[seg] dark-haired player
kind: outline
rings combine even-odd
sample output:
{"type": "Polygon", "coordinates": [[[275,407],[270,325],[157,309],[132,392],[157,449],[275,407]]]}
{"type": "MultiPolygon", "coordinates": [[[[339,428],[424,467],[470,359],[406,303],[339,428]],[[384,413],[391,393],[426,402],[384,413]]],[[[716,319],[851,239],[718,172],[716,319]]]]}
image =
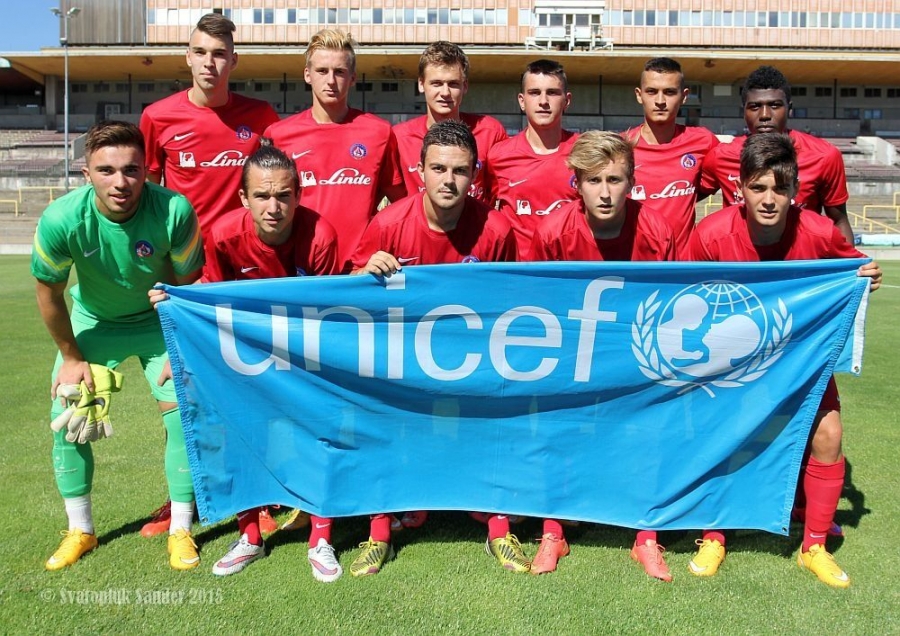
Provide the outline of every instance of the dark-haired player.
{"type": "Polygon", "coordinates": [[[406,190],[409,195],[424,191],[425,187],[418,169],[423,140],[427,130],[436,123],[450,119],[461,120],[469,126],[475,137],[479,153],[474,178],[468,194],[487,203],[490,193],[485,189],[484,178],[481,172],[489,150],[494,144],[508,136],[501,122],[492,117],[461,112],[462,101],[468,90],[469,59],[460,47],[448,41],[437,41],[428,46],[420,57],[418,68],[418,89],[424,95],[427,114],[395,125],[394,130],[398,146],[397,162],[403,175],[406,190]]]}
{"type": "MultiPolygon", "coordinates": [[[[829,143],[806,133],[788,128],[791,106],[791,87],[784,75],[773,66],[762,66],[749,75],[742,88],[741,95],[746,126],[750,135],[768,132],[788,133],[794,143],[799,169],[799,181],[794,203],[798,206],[816,213],[823,213],[830,218],[849,242],[853,245],[853,234],[847,214],[846,203],[849,198],[844,165],[840,151],[829,143]]],[[[725,206],[741,203],[740,170],[741,149],[748,136],[741,136],[726,144],[720,144],[703,163],[702,190],[709,193],[721,190],[725,206]]]]}
{"type": "MultiPolygon", "coordinates": [[[[167,524],[170,567],[181,570],[198,567],[200,559],[191,531],[194,502],[194,492],[174,385],[163,374],[168,358],[158,317],[147,301],[147,291],[160,281],[172,284],[188,284],[199,278],[204,259],[197,217],[186,197],[146,181],[145,140],[138,127],[124,122],[106,121],[95,125],[86,133],[86,165],[82,170],[89,183],[52,203],[42,214],[35,235],[30,269],[37,280],[37,302],[44,324],[60,351],[51,376],[52,420],[64,410],[56,398],[60,385],[85,385],[89,390],[95,388],[90,363],[114,369],[130,356],[138,356],[166,428],[165,469],[171,502],[171,522],[167,524]],[[78,284],[71,289],[72,308],[69,312],[64,295],[72,266],[77,270],[78,284]]],[[[54,433],[53,462],[57,486],[64,500],[69,526],[57,551],[45,563],[49,571],[73,565],[81,556],[97,546],[90,498],[94,468],[92,443],[72,443],[64,430],[54,433]]]]}
{"type": "MultiPolygon", "coordinates": [[[[432,125],[425,136],[417,166],[425,187],[424,193],[415,193],[387,207],[371,220],[352,258],[353,273],[389,276],[407,265],[516,260],[516,242],[512,228],[503,216],[492,212],[486,205],[467,195],[476,171],[477,149],[474,137],[466,125],[458,120],[449,120],[432,125]]],[[[362,545],[363,551],[351,565],[351,575],[358,576],[376,574],[394,554],[391,545],[391,514],[379,514],[372,517],[369,540],[362,545]]],[[[507,521],[507,532],[503,537],[489,538],[488,551],[508,569],[527,573],[529,565],[515,536],[509,533],[507,521]]]]}
{"type": "Polygon", "coordinates": [[[491,192],[490,199],[508,219],[516,232],[520,258],[527,261],[535,228],[559,207],[577,196],[572,171],[566,166],[566,159],[578,135],[563,128],[563,116],[572,101],[563,65],[553,60],[541,59],[528,64],[522,76],[518,103],[527,120],[527,128],[513,137],[498,142],[488,149],[485,180],[491,192]]]}
{"type": "MultiPolygon", "coordinates": [[[[644,123],[622,134],[634,147],[636,170],[631,198],[642,202],[645,208],[652,208],[664,216],[675,231],[676,248],[680,254],[686,250],[690,234],[695,224],[695,208],[700,188],[702,163],[719,142],[715,135],[705,128],[677,124],[678,114],[690,92],[684,84],[684,76],[679,63],[673,59],[662,57],[649,60],[645,65],[634,94],[644,113],[644,123]]],[[[648,535],[644,539],[654,538],[648,535]]]]}
{"type": "MultiPolygon", "coordinates": [[[[797,151],[789,135],[774,132],[750,135],[743,144],[740,163],[740,184],[742,203],[724,209],[700,221],[691,239],[687,260],[746,262],[865,257],[855,249],[830,220],[791,204],[799,189],[797,151]]],[[[801,487],[807,501],[802,548],[798,555],[798,564],[830,586],[844,588],[850,586],[850,579],[824,547],[844,483],[845,464],[841,446],[842,428],[838,390],[832,377],[824,393],[811,431],[807,460],[801,470],[801,487]]],[[[689,564],[689,571],[698,576],[714,575],[725,556],[724,536],[719,532],[707,531],[699,542],[700,548],[689,564]]],[[[860,267],[859,275],[870,277],[873,292],[881,285],[882,271],[874,261],[860,267]]]]}

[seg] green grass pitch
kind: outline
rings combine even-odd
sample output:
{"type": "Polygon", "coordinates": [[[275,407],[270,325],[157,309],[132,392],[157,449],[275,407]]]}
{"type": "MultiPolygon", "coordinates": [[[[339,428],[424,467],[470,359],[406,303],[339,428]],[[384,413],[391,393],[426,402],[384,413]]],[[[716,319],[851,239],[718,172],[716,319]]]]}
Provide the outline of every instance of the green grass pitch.
{"type": "MultiPolygon", "coordinates": [[[[209,571],[237,534],[233,522],[195,530],[204,558],[199,570],[173,572],[166,561],[165,536],[147,540],[137,534],[148,513],[164,501],[162,424],[134,359],[123,366],[128,381],[114,408],[115,437],[95,445],[96,468],[93,503],[100,548],[61,572],[46,572],[42,564],[57,546],[66,518],[52,476],[47,408],[50,368],[56,351],[37,313],[27,257],[1,257],[0,262],[0,333],[4,362],[0,371],[3,447],[0,457],[0,524],[4,553],[0,563],[0,633],[219,633],[313,633],[690,634],[900,634],[900,560],[894,541],[900,538],[897,457],[900,446],[897,320],[900,309],[900,263],[884,263],[886,287],[870,297],[864,375],[840,380],[845,422],[845,444],[850,470],[837,517],[847,536],[829,546],[854,581],[850,590],[832,590],[796,566],[797,526],[788,538],[756,532],[737,532],[729,541],[729,554],[718,575],[708,580],[692,577],[686,569],[694,548],[695,533],[661,533],[675,579],[671,585],[649,579],[627,554],[634,535],[629,530],[585,524],[568,532],[573,551],[554,574],[537,577],[504,572],[483,552],[484,528],[462,515],[435,513],[426,527],[397,535],[398,557],[377,576],[356,580],[346,572],[368,530],[367,518],[337,521],[334,539],[346,576],[332,585],[314,582],[306,558],[306,532],[278,533],[269,538],[270,555],[240,574],[220,580],[209,571]]],[[[533,556],[540,521],[530,520],[513,528],[533,556]]]]}

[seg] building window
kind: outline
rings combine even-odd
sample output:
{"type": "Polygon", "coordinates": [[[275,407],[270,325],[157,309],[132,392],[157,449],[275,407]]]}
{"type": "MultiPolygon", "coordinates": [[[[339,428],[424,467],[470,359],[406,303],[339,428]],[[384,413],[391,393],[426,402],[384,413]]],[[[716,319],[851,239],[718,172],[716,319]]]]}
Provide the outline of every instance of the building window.
{"type": "Polygon", "coordinates": [[[882,109],[865,109],[863,112],[865,119],[882,119],[882,109]]]}
{"type": "Polygon", "coordinates": [[[127,93],[129,90],[129,85],[126,83],[116,83],[114,88],[115,92],[120,93],[127,93]]]}
{"type": "MultiPolygon", "coordinates": [[[[150,93],[154,92],[154,86],[153,82],[139,82],[137,85],[137,91],[140,93],[150,93]]],[[[73,84],[73,92],[75,86],[73,84]]]]}
{"type": "Polygon", "coordinates": [[[794,108],[792,111],[792,118],[808,118],[808,113],[807,108],[794,108]]]}
{"type": "Polygon", "coordinates": [[[890,98],[896,98],[900,97],[900,88],[887,88],[887,97],[890,98]]]}
{"type": "Polygon", "coordinates": [[[857,97],[857,89],[854,87],[842,87],[840,90],[840,97],[857,97]]]}
{"type": "Polygon", "coordinates": [[[253,24],[262,24],[263,20],[263,9],[253,9],[253,24]]]}
{"type": "Polygon", "coordinates": [[[807,94],[807,87],[803,86],[798,87],[791,87],[792,96],[800,96],[805,97],[807,94]]]}
{"type": "Polygon", "coordinates": [[[103,82],[98,82],[93,85],[93,92],[98,93],[106,93],[110,92],[110,84],[103,82]]]}
{"type": "Polygon", "coordinates": [[[274,24],[274,9],[270,8],[265,8],[263,15],[263,20],[264,24],[274,24]]]}
{"type": "Polygon", "coordinates": [[[85,83],[71,83],[71,93],[88,93],[88,85],[85,83]]]}
{"type": "Polygon", "coordinates": [[[356,92],[371,92],[373,88],[373,82],[356,82],[356,92]]]}
{"type": "Polygon", "coordinates": [[[386,93],[389,92],[399,92],[399,86],[398,82],[381,82],[381,91],[386,93]]]}
{"type": "Polygon", "coordinates": [[[881,88],[864,88],[864,97],[869,98],[881,98],[882,94],[881,88]]]}
{"type": "Polygon", "coordinates": [[[859,119],[860,113],[860,109],[856,108],[845,108],[843,111],[844,118],[851,119],[859,119]]]}
{"type": "Polygon", "coordinates": [[[272,86],[270,82],[255,82],[253,85],[254,92],[266,92],[271,90],[272,86]]]}
{"type": "Polygon", "coordinates": [[[832,87],[815,87],[814,93],[816,97],[831,97],[833,93],[832,87]]]}

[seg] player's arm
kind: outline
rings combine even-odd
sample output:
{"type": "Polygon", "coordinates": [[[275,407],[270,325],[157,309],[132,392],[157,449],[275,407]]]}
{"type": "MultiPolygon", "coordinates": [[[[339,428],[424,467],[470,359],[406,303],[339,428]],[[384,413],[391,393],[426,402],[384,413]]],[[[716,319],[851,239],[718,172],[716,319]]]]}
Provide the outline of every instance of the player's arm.
{"type": "Polygon", "coordinates": [[[148,170],[146,173],[146,180],[153,183],[157,184],[161,184],[162,178],[162,173],[153,173],[148,170]]]}
{"type": "Polygon", "coordinates": [[[847,240],[850,245],[854,245],[854,237],[852,228],[849,219],[847,211],[846,203],[833,206],[824,206],[824,212],[834,223],[841,233],[847,240]]]}
{"type": "Polygon", "coordinates": [[[56,398],[57,389],[60,384],[70,384],[79,385],[83,380],[90,390],[94,390],[93,379],[89,364],[84,358],[76,341],[64,295],[67,282],[50,283],[37,279],[36,295],[39,311],[46,327],[61,353],[63,361],[56,378],[54,378],[51,390],[52,399],[56,398]]]}

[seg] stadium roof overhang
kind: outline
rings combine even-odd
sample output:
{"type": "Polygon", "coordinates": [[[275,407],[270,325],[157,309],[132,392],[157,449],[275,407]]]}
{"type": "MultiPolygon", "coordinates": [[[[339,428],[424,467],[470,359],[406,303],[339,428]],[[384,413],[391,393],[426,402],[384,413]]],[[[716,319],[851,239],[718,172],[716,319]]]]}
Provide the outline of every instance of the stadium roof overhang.
{"type": "MultiPolygon", "coordinates": [[[[627,84],[636,81],[647,58],[664,55],[680,60],[689,82],[732,84],[741,80],[762,63],[775,65],[795,84],[826,84],[879,85],[896,84],[900,73],[900,56],[897,51],[729,49],[671,49],[618,47],[611,51],[564,51],[502,47],[465,47],[472,63],[470,81],[474,83],[505,82],[518,77],[527,62],[543,57],[553,58],[564,64],[571,84],[594,84],[601,75],[605,84],[627,84]]],[[[72,81],[122,81],[129,77],[133,80],[170,79],[190,80],[183,47],[78,47],[69,47],[69,72],[72,81]]],[[[239,47],[239,64],[231,77],[236,80],[289,78],[302,79],[303,47],[239,47]]],[[[399,47],[365,46],[357,54],[357,74],[372,79],[415,79],[421,46],[399,47]]],[[[16,71],[40,83],[46,75],[63,76],[63,49],[50,48],[35,52],[0,53],[16,71]]]]}

